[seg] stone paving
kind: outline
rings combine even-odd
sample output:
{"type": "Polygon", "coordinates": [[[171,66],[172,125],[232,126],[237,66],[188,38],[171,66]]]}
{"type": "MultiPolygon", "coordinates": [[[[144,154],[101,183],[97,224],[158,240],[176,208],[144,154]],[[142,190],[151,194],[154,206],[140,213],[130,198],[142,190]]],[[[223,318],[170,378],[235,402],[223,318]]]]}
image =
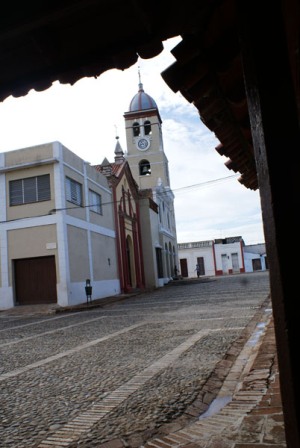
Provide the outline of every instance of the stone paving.
{"type": "Polygon", "coordinates": [[[243,395],[241,386],[248,379],[257,354],[257,348],[271,321],[268,272],[260,272],[190,282],[186,284],[175,283],[169,286],[114,302],[106,301],[93,302],[94,306],[64,310],[51,307],[22,307],[0,312],[0,385],[1,397],[0,420],[0,448],[102,447],[111,448],[132,447],[205,447],[228,448],[233,446],[229,436],[227,446],[223,435],[221,443],[218,439],[221,430],[226,432],[239,419],[252,412],[266,389],[266,381],[270,381],[270,366],[265,366],[264,374],[259,376],[259,389],[243,395]],[[215,405],[222,409],[213,411],[215,405]]]}

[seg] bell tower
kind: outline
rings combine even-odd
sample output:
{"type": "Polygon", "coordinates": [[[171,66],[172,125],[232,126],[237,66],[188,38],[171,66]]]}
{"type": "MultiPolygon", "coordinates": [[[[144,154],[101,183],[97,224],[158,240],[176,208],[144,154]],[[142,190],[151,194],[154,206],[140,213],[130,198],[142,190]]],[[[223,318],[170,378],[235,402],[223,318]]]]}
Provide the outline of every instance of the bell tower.
{"type": "MultiPolygon", "coordinates": [[[[151,191],[152,198],[156,205],[157,221],[152,220],[148,231],[144,236],[143,242],[144,252],[150,258],[154,256],[156,261],[156,281],[160,287],[167,283],[177,274],[178,256],[175,215],[174,208],[174,195],[171,189],[168,166],[168,160],[164,151],[162,128],[162,122],[157,105],[153,98],[144,91],[139,72],[138,92],[132,99],[129,106],[129,111],[124,113],[126,132],[127,153],[126,157],[132,174],[140,190],[151,191]]],[[[146,230],[147,220],[143,224],[146,230]]]]}
{"type": "Polygon", "coordinates": [[[127,153],[126,157],[133,175],[140,189],[154,188],[158,185],[170,186],[170,183],[167,158],[164,152],[162,130],[162,122],[158,108],[153,98],[144,91],[139,71],[139,77],[138,92],[132,99],[129,106],[129,111],[124,113],[126,131],[127,153]]]}

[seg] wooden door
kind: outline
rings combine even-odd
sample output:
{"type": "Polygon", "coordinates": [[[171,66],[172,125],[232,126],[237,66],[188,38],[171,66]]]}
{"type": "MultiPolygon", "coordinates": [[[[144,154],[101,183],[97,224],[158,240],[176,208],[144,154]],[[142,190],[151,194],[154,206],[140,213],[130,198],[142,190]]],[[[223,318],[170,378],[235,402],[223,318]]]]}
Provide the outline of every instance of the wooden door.
{"type": "Polygon", "coordinates": [[[56,280],[55,256],[48,256],[14,260],[15,295],[16,299],[16,304],[22,305],[33,304],[38,304],[57,303],[56,280]]]}
{"type": "Polygon", "coordinates": [[[188,276],[187,259],[180,259],[180,268],[182,277],[188,277],[188,276]]]}

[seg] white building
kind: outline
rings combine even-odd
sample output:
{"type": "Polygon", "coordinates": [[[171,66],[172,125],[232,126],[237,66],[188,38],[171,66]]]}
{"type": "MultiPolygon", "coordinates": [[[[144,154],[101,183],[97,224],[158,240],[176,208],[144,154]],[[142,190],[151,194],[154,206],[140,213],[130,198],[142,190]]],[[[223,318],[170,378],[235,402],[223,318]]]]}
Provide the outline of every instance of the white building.
{"type": "Polygon", "coordinates": [[[180,265],[180,275],[184,277],[197,277],[197,271],[196,266],[199,266],[199,272],[201,276],[211,276],[222,275],[245,272],[243,249],[243,245],[244,243],[241,237],[231,237],[231,238],[183,243],[178,243],[178,250],[180,265]]]}
{"type": "Polygon", "coordinates": [[[248,245],[244,247],[244,256],[245,268],[246,272],[252,272],[260,270],[264,270],[268,269],[268,265],[267,260],[265,243],[259,243],[261,244],[248,245]]]}
{"type": "Polygon", "coordinates": [[[265,250],[265,244],[250,245],[246,246],[241,236],[229,237],[221,239],[183,243],[178,243],[178,250],[180,265],[180,275],[183,277],[197,277],[197,265],[201,276],[214,276],[250,272],[267,269],[267,262],[265,250]]]}

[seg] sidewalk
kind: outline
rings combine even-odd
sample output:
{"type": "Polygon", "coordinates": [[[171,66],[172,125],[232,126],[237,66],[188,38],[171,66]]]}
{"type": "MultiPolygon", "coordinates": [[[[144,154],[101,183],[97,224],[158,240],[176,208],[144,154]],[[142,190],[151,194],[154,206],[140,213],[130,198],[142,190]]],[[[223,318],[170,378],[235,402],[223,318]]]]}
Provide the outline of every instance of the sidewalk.
{"type": "MultiPolygon", "coordinates": [[[[206,412],[197,422],[146,443],[142,448],[285,448],[286,446],[279,382],[279,377],[273,321],[271,317],[260,345],[256,351],[255,358],[251,360],[251,342],[242,351],[226,379],[216,400],[212,403],[217,406],[217,402],[225,404],[219,411],[206,412]],[[241,368],[237,365],[249,356],[244,372],[249,369],[242,383],[236,382],[235,374],[240,375],[237,371],[241,368]],[[230,391],[231,385],[235,381],[235,391],[231,400],[226,404],[230,391]]],[[[123,445],[104,445],[100,448],[119,448],[123,445]]],[[[211,384],[207,385],[208,391],[213,389],[213,383],[216,378],[212,378],[211,384]]],[[[194,413],[198,412],[196,404],[194,402],[194,413]]]]}
{"type": "Polygon", "coordinates": [[[36,315],[55,314],[65,312],[77,312],[84,311],[95,308],[103,307],[136,295],[138,294],[134,293],[131,294],[120,294],[115,296],[94,300],[92,302],[77,304],[79,305],[60,306],[55,303],[49,304],[22,305],[15,306],[11,308],[0,310],[1,315],[12,316],[36,315]]]}

